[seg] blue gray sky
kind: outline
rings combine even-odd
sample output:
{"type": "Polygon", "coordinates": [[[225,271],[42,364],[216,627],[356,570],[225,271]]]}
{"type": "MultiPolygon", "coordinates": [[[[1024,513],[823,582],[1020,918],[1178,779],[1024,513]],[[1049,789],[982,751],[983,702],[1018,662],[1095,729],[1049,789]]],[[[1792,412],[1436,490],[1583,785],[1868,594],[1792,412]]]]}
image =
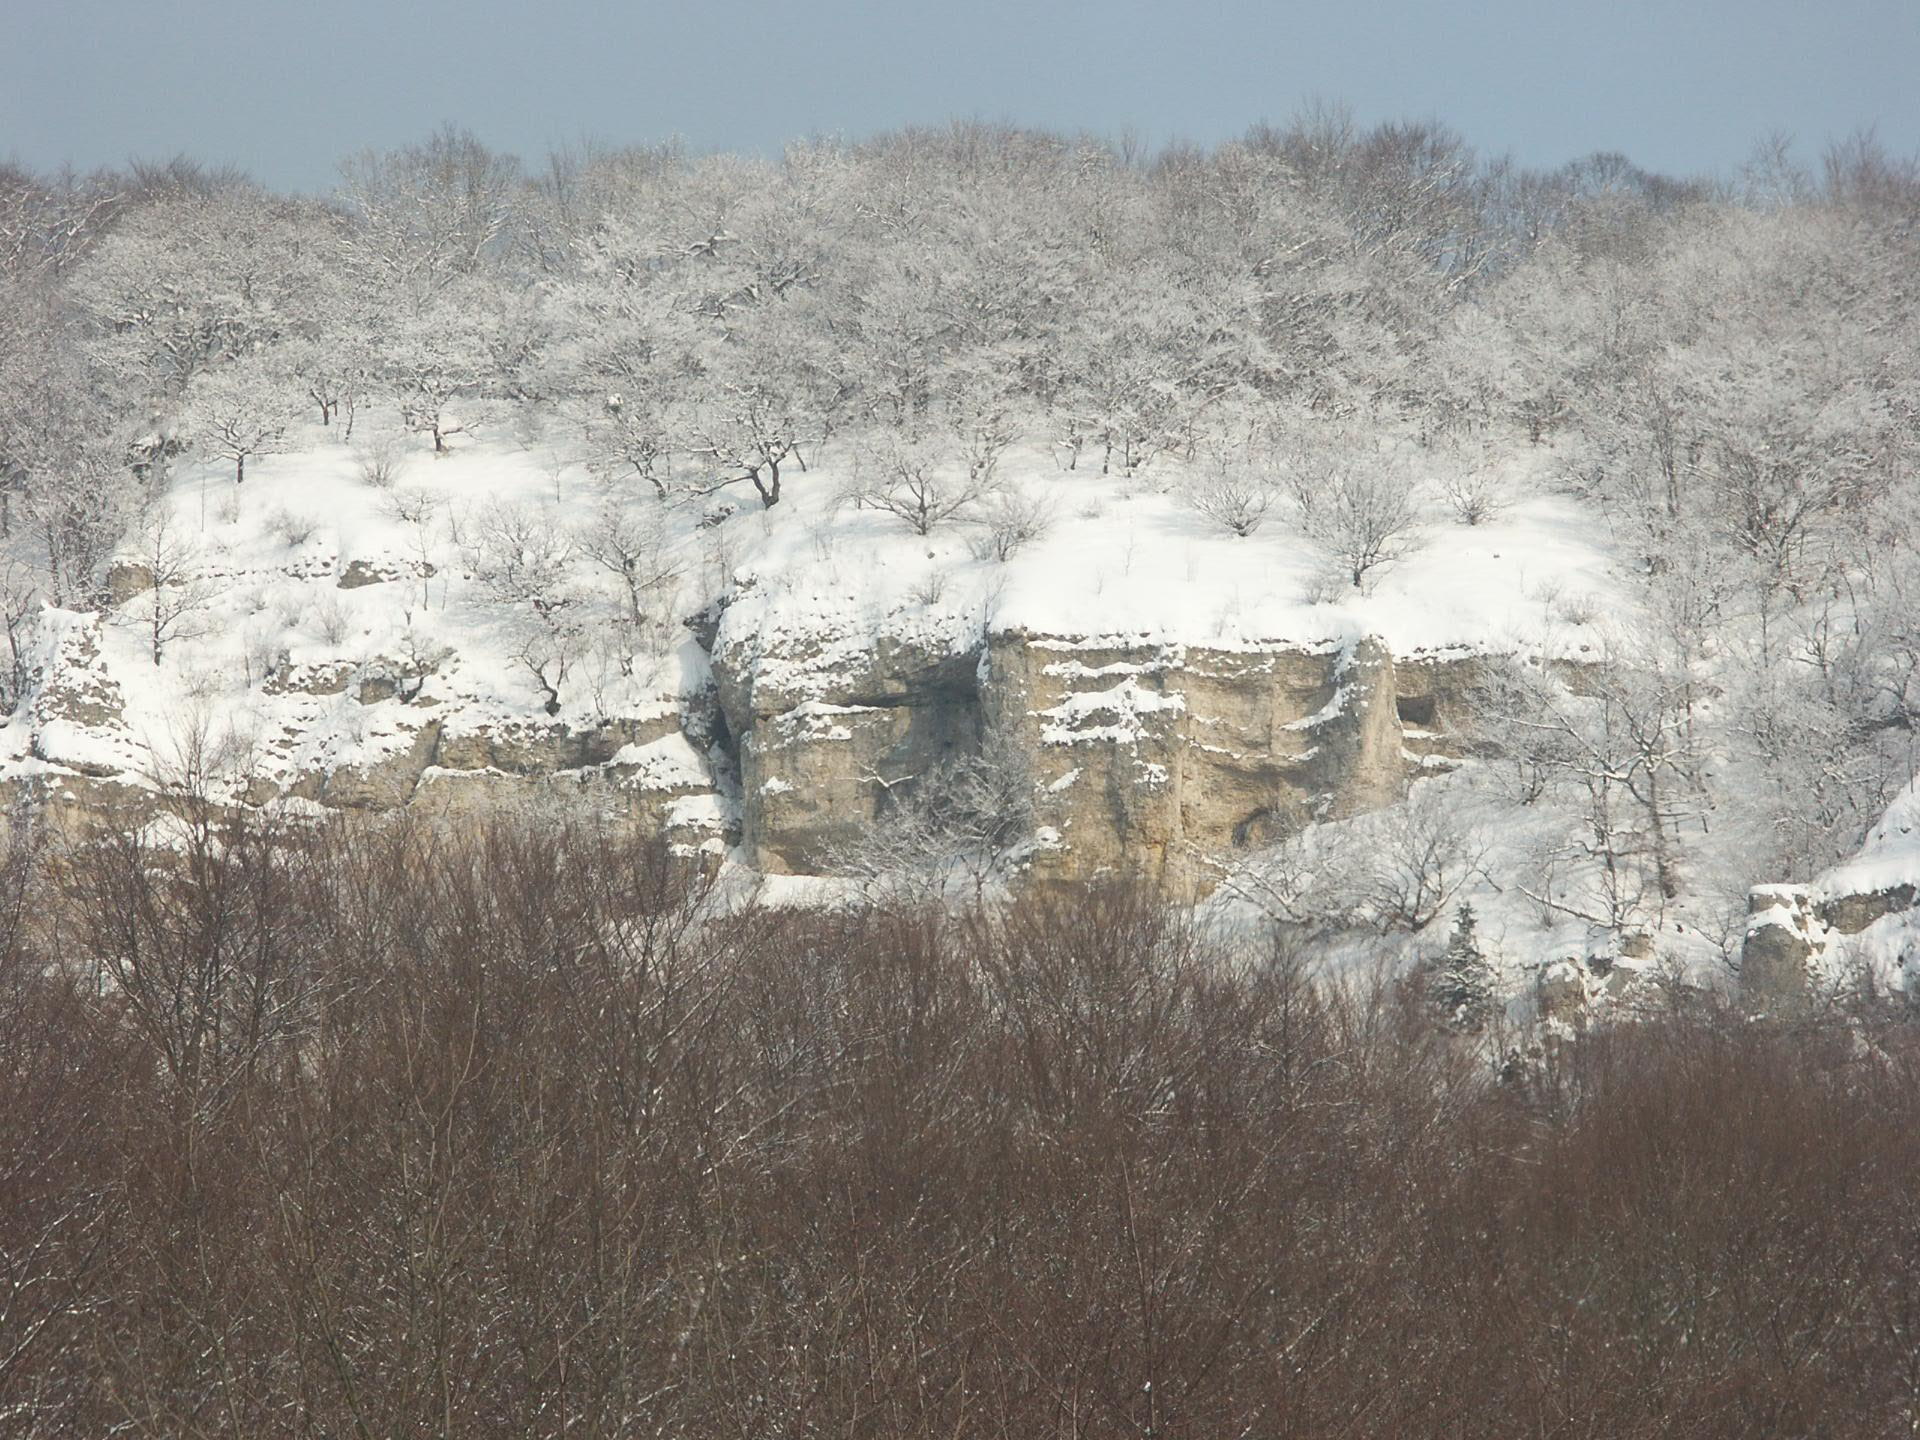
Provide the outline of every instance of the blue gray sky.
{"type": "Polygon", "coordinates": [[[1920,0],[1095,0],[539,0],[0,0],[0,156],[43,168],[188,154],[234,163],[281,189],[326,189],[342,154],[414,140],[448,120],[528,159],[585,137],[618,144],[680,136],[697,149],[775,150],[785,138],[827,132],[856,137],[897,125],[973,117],[1166,140],[1219,141],[1262,119],[1280,121],[1311,97],[1347,102],[1360,120],[1441,117],[1483,150],[1543,166],[1605,148],[1665,172],[1733,171],[1765,132],[1791,132],[1805,156],[1865,125],[1898,153],[1920,152],[1920,0]]]}

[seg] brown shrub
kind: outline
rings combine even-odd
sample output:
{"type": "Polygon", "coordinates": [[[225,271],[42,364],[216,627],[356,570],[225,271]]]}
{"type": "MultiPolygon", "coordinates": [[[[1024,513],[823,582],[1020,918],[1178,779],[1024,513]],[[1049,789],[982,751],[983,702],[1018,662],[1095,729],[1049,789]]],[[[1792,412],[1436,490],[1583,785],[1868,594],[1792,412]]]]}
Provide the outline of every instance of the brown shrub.
{"type": "Polygon", "coordinates": [[[1169,1436],[1876,1435],[1920,1421],[1920,1054],[1903,1029],[1757,1028],[1701,1006],[1571,1044],[1529,1086],[1502,1085],[1398,987],[1315,983],[1297,954],[1223,949],[1139,889],[1100,888],[952,918],[917,909],[836,916],[729,910],[703,873],[631,838],[554,825],[503,825],[460,836],[405,822],[283,835],[207,820],[165,853],[122,837],[45,862],[23,836],[0,869],[0,1433],[28,1436],[983,1435],[1169,1436]]]}

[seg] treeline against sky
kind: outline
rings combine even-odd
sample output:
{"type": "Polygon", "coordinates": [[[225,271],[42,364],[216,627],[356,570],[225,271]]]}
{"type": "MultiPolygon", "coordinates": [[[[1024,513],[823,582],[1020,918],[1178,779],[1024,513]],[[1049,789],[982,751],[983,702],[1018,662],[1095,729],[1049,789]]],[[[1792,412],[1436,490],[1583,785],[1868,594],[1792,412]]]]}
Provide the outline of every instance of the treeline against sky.
{"type": "Polygon", "coordinates": [[[1739,880],[1801,877],[1849,850],[1912,773],[1920,684],[1916,461],[1920,447],[1920,168],[1860,137],[1806,164],[1772,141],[1735,177],[1676,181],[1604,154],[1539,173],[1477,155],[1436,122],[1359,127],[1332,108],[1216,146],[1142,153],[1098,140],[971,124],[793,146],[778,161],[650,148],[586,150],[527,166],[458,130],[344,162],[334,195],[288,198],[186,161],[89,176],[0,175],[0,486],[11,675],[0,674],[0,709],[26,688],[22,638],[40,604],[97,606],[104,568],[181,455],[231,466],[330,436],[369,447],[368,475],[391,481],[394,444],[434,453],[484,435],[540,435],[605,481],[615,534],[723,491],[770,510],[823,453],[858,478],[856,498],[921,530],[1003,506],[1008,536],[1026,523],[996,491],[1014,446],[1038,447],[1066,477],[1179,488],[1203,515],[1246,537],[1269,511],[1326,537],[1359,589],[1388,538],[1430,521],[1421,472],[1442,473],[1459,524],[1494,515],[1514,465],[1594,507],[1638,588],[1605,651],[1648,683],[1608,733],[1645,737],[1653,783],[1589,797],[1599,834],[1623,836],[1663,897],[1687,881],[1674,852],[1713,815],[1750,850],[1720,866],[1739,880]]]}

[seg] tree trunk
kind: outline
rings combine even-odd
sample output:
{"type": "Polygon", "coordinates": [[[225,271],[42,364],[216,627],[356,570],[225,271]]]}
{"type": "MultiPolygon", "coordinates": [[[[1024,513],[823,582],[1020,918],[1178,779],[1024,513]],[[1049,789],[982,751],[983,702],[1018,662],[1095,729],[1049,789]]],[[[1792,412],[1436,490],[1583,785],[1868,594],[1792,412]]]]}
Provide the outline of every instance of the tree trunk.
{"type": "Polygon", "coordinates": [[[244,483],[245,475],[245,467],[246,459],[245,455],[236,456],[236,484],[244,483]]]}
{"type": "Polygon", "coordinates": [[[781,493],[781,481],[778,462],[768,461],[764,467],[767,478],[763,481],[760,467],[749,471],[749,477],[763,502],[763,509],[770,509],[780,501],[781,493]]]}
{"type": "Polygon", "coordinates": [[[1657,885],[1663,900],[1672,900],[1678,896],[1679,886],[1662,813],[1661,800],[1662,789],[1658,771],[1649,763],[1646,802],[1657,885]]]}

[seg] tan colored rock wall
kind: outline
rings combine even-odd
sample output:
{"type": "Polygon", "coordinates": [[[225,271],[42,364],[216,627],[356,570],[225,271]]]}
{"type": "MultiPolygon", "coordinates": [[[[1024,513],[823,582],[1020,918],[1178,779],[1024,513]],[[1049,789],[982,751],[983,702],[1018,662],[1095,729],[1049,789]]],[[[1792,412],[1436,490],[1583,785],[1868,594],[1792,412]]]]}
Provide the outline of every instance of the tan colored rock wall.
{"type": "Polygon", "coordinates": [[[1920,894],[1909,884],[1838,894],[1822,893],[1810,886],[1770,884],[1754,887],[1748,896],[1749,922],[1743,939],[1740,978],[1742,996],[1753,1009],[1788,1014],[1823,996],[1863,982],[1845,961],[1846,940],[1887,916],[1911,910],[1920,894]]]}
{"type": "Polygon", "coordinates": [[[1395,708],[1393,661],[1376,642],[1363,642],[1349,651],[1088,648],[1056,637],[1001,635],[991,642],[981,687],[989,720],[1012,729],[1032,757],[1039,823],[1057,833],[1059,844],[1035,858],[1040,877],[1080,878],[1106,870],[1139,869],[1179,888],[1206,888],[1209,858],[1265,844],[1314,820],[1344,817],[1393,802],[1408,775],[1395,708]]]}
{"type": "MultiPolygon", "coordinates": [[[[1070,879],[1126,869],[1197,892],[1214,873],[1208,859],[1269,842],[1316,819],[1339,818],[1393,803],[1425,757],[1447,751],[1452,727],[1430,713],[1421,754],[1409,753],[1394,660],[1375,640],[1346,647],[1221,650],[1000,632],[980,650],[957,652],[944,642],[922,650],[894,637],[850,654],[842,637],[815,637],[768,647],[721,643],[715,657],[720,696],[741,757],[743,839],[753,864],[769,872],[831,873],[849,841],[886,808],[889,793],[949,755],[970,750],[991,727],[1029,767],[1040,845],[1031,864],[1035,879],[1070,879]]],[[[1425,696],[1457,713],[1470,683],[1450,661],[1425,660],[1414,674],[1425,696]]]]}

